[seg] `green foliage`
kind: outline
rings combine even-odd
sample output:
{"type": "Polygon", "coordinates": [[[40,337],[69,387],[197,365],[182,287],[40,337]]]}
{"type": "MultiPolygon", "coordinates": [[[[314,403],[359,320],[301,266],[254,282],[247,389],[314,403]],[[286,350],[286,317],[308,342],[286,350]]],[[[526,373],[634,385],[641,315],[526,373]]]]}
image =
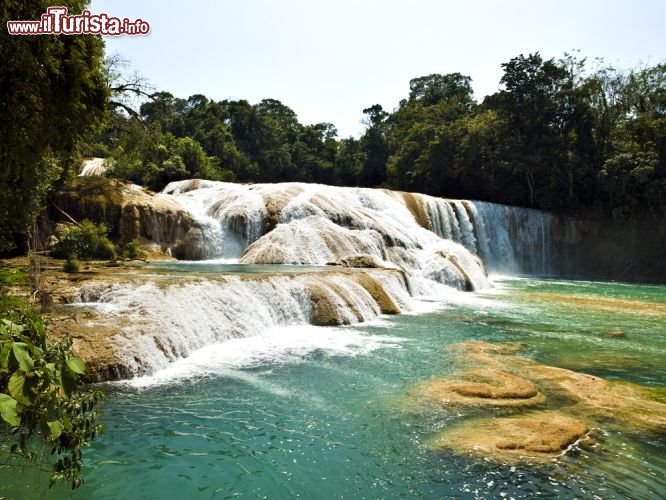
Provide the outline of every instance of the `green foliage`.
{"type": "Polygon", "coordinates": [[[462,138],[464,134],[464,122],[472,113],[475,108],[471,86],[469,77],[456,73],[448,75],[432,75],[415,79],[410,82],[410,99],[402,101],[399,109],[395,111],[389,119],[391,127],[388,133],[388,141],[392,146],[387,165],[390,185],[406,190],[426,192],[432,194],[443,194],[435,190],[443,186],[452,191],[460,189],[460,169],[456,164],[459,158],[462,138]]]}
{"type": "Polygon", "coordinates": [[[138,259],[143,257],[143,253],[140,249],[140,242],[137,237],[129,242],[125,245],[124,254],[125,257],[131,259],[138,259]]]}
{"type": "Polygon", "coordinates": [[[167,93],[159,93],[154,100],[141,106],[141,115],[149,126],[145,127],[131,120],[115,118],[120,133],[112,152],[114,163],[112,175],[159,190],[169,182],[186,178],[205,178],[215,180],[250,182],[255,181],[274,182],[284,180],[305,180],[317,182],[335,182],[332,175],[338,143],[334,138],[337,133],[332,125],[324,123],[306,126],[299,124],[292,110],[277,100],[267,98],[254,106],[245,101],[211,101],[203,96],[195,95],[186,100],[178,99],[167,93]]]}
{"type": "Polygon", "coordinates": [[[97,225],[88,220],[84,220],[79,225],[68,228],[64,233],[52,251],[52,256],[56,258],[64,258],[68,259],[72,257],[89,260],[90,259],[113,259],[115,255],[115,250],[113,245],[106,235],[107,229],[103,223],[97,225]]]}
{"type": "Polygon", "coordinates": [[[619,218],[660,217],[666,213],[666,121],[665,64],[624,73],[603,65],[589,74],[585,60],[566,53],[560,60],[543,58],[539,53],[517,56],[502,65],[501,90],[478,103],[474,99],[470,78],[459,73],[431,74],[410,80],[409,94],[392,113],[384,110],[378,103],[363,110],[367,128],[361,137],[338,140],[331,124],[302,125],[290,108],[272,98],[253,105],[244,100],[215,102],[199,94],[183,100],[163,91],[141,107],[142,122],[114,114],[114,133],[107,135],[105,143],[115,159],[114,175],[158,190],[172,180],[195,177],[242,182],[304,181],[343,185],[381,186],[442,196],[478,199],[564,212],[597,210],[619,218]]]}
{"type": "Polygon", "coordinates": [[[85,363],[71,353],[71,341],[55,342],[49,339],[42,318],[26,304],[7,296],[7,286],[15,278],[4,272],[0,279],[3,283],[0,287],[0,432],[14,441],[10,452],[19,454],[30,461],[36,461],[38,455],[34,450],[41,447],[38,440],[51,451],[53,457],[51,484],[60,480],[68,481],[74,490],[82,483],[81,472],[83,448],[104,430],[98,422],[99,414],[95,408],[102,395],[99,391],[81,389],[86,373],[85,363]]]}
{"type": "MultiPolygon", "coordinates": [[[[6,0],[0,7],[0,100],[0,239],[0,252],[25,250],[32,225],[43,204],[45,196],[55,182],[68,174],[77,160],[77,141],[103,117],[107,94],[102,65],[103,45],[101,38],[91,35],[63,36],[10,36],[6,29],[6,21],[20,19],[37,20],[52,3],[45,0],[24,1],[6,0]]],[[[68,0],[59,4],[68,7],[70,15],[80,13],[87,5],[88,1],[68,0]]]]}
{"type": "Polygon", "coordinates": [[[69,256],[63,265],[63,271],[64,271],[68,273],[75,273],[79,271],[80,269],[80,262],[77,258],[73,256],[69,256]]]}
{"type": "MultiPolygon", "coordinates": [[[[588,75],[584,61],[567,54],[560,60],[545,60],[537,53],[514,58],[503,65],[502,91],[487,97],[479,107],[473,103],[469,78],[456,73],[449,75],[430,75],[410,81],[410,95],[390,116],[381,115],[377,106],[364,110],[370,117],[370,125],[362,140],[366,152],[378,133],[380,124],[388,147],[387,169],[389,186],[398,189],[419,191],[435,195],[478,199],[564,212],[575,212],[582,209],[602,211],[618,219],[666,216],[666,92],[665,64],[627,73],[604,67],[588,75]]],[[[366,184],[370,179],[362,178],[361,183],[366,184]]]]}

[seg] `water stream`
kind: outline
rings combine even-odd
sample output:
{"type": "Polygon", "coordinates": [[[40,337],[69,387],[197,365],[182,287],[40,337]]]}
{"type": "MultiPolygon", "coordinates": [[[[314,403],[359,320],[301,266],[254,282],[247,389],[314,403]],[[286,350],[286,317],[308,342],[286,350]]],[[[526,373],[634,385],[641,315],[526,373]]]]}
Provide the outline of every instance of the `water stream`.
{"type": "MultiPolygon", "coordinates": [[[[539,362],[618,380],[633,382],[662,391],[666,383],[666,287],[528,278],[495,277],[496,288],[474,293],[451,292],[423,302],[413,312],[397,316],[381,316],[368,323],[336,328],[278,325],[253,335],[209,345],[153,374],[109,385],[109,396],[104,405],[106,433],[86,451],[85,485],[72,498],[286,498],[662,498],[666,493],[666,439],[664,432],[641,433],[612,421],[599,422],[591,440],[574,447],[567,455],[542,463],[498,463],[455,452],[433,450],[427,445],[435,433],[470,417],[466,412],[444,408],[419,411],[407,403],[407,395],[415,383],[452,372],[452,360],[446,346],[469,340],[481,340],[497,343],[520,341],[525,355],[539,362]]],[[[21,499],[26,492],[2,481],[0,497],[21,499]]],[[[31,494],[43,492],[45,487],[30,476],[31,494]]],[[[47,498],[69,497],[64,488],[49,491],[47,498]]]]}

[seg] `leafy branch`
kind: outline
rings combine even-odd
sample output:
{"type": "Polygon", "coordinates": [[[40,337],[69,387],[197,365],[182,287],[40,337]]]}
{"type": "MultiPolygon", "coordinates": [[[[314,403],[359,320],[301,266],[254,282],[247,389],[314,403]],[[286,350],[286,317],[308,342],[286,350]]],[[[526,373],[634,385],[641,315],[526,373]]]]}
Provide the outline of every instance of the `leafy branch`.
{"type": "Polygon", "coordinates": [[[11,453],[17,454],[32,462],[36,461],[35,438],[39,439],[49,448],[54,459],[50,484],[63,480],[70,482],[72,489],[76,489],[82,484],[81,471],[83,448],[103,431],[96,406],[102,397],[101,391],[82,389],[86,376],[86,365],[81,359],[73,355],[71,349],[71,340],[56,342],[49,341],[45,325],[41,317],[26,305],[7,298],[3,287],[1,298],[3,309],[0,321],[0,427],[15,440],[10,449],[11,453]]]}

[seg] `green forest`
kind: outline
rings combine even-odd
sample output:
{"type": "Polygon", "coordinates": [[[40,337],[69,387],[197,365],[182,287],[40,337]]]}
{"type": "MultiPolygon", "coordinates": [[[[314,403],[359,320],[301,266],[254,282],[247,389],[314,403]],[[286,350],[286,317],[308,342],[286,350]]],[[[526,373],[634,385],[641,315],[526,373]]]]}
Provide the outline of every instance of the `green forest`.
{"type": "Polygon", "coordinates": [[[425,75],[409,81],[409,94],[391,113],[375,103],[362,110],[367,127],[361,138],[338,138],[334,123],[301,124],[293,111],[280,101],[268,98],[254,105],[244,100],[213,101],[200,94],[180,99],[167,92],[157,92],[133,114],[111,110],[107,123],[85,154],[113,158],[113,175],[159,190],[169,181],[197,177],[237,182],[269,182],[298,181],[350,186],[383,187],[447,197],[475,199],[570,213],[587,209],[604,210],[619,218],[649,215],[660,216],[664,214],[666,186],[666,64],[625,71],[601,65],[590,71],[586,60],[566,55],[559,59],[545,59],[538,53],[517,56],[503,64],[502,90],[479,101],[473,94],[470,77],[458,73],[425,75]]]}

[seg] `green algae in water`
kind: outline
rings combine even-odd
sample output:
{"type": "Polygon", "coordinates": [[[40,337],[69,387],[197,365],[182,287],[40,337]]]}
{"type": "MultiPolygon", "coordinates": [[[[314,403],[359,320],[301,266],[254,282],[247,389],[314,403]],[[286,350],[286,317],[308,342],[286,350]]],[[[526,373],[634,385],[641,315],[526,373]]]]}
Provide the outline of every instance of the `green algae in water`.
{"type": "MultiPolygon", "coordinates": [[[[477,294],[454,294],[445,309],[425,314],[382,318],[379,323],[336,330],[341,336],[350,331],[357,335],[344,350],[331,347],[333,336],[325,336],[305,350],[293,345],[267,355],[249,339],[238,339],[233,348],[253,351],[244,366],[212,362],[203,376],[175,377],[141,387],[112,384],[103,417],[108,431],[86,451],[85,485],[71,498],[227,498],[238,496],[253,498],[533,498],[658,498],[666,495],[666,442],[663,433],[635,433],[603,423],[592,431],[592,440],[573,447],[567,455],[543,464],[500,464],[447,451],[435,452],[426,445],[438,431],[479,414],[446,410],[418,413],[400,406],[408,389],[420,381],[453,372],[452,358],[445,346],[466,341],[521,342],[524,354],[541,363],[648,386],[655,399],[663,401],[666,379],[666,322],[660,313],[640,314],[628,307],[607,308],[608,300],[595,309],[592,299],[583,307],[576,297],[636,301],[636,310],[666,304],[666,287],[556,280],[500,279],[498,290],[477,294]],[[622,328],[623,338],[604,333],[622,328]]],[[[21,477],[1,470],[0,497],[22,498],[17,482],[27,482],[31,495],[44,489],[30,472],[21,477]]],[[[66,498],[70,494],[60,488],[47,494],[48,498],[66,498]]]]}

